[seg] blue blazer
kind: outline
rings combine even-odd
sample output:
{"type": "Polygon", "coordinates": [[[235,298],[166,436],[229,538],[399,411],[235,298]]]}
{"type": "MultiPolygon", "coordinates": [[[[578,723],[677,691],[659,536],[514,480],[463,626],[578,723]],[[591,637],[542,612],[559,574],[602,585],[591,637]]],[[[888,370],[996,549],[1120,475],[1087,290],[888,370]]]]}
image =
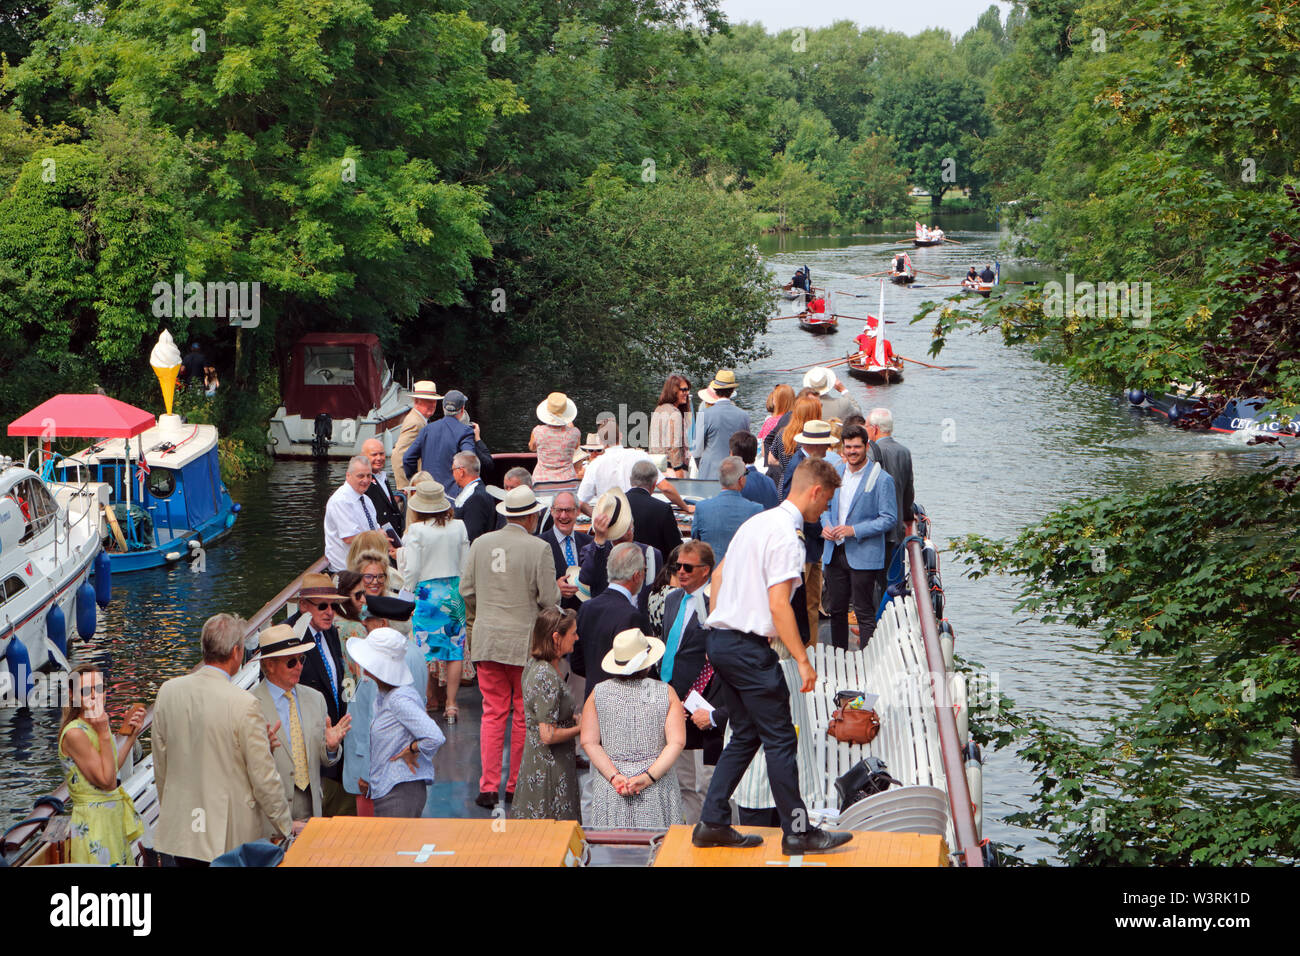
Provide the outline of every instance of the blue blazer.
{"type": "Polygon", "coordinates": [[[772,478],[757,470],[755,466],[751,464],[746,468],[746,481],[741,493],[744,498],[757,503],[765,510],[776,507],[780,502],[776,486],[772,478]]]}
{"type": "MultiPolygon", "coordinates": [[[[885,536],[894,526],[897,520],[896,490],[892,479],[877,463],[868,461],[865,476],[858,486],[844,522],[854,527],[854,536],[842,541],[849,567],[858,570],[876,570],[884,567],[885,536]]],[[[832,497],[829,508],[821,517],[822,532],[840,523],[834,518],[838,515],[841,489],[837,489],[832,497]]],[[[836,542],[825,537],[822,560],[823,564],[828,563],[831,559],[836,542]]],[[[847,465],[842,461],[835,466],[842,479],[847,465]]]]}
{"type": "Polygon", "coordinates": [[[406,475],[413,475],[422,470],[427,471],[433,479],[449,489],[456,487],[451,474],[452,459],[457,452],[464,451],[477,452],[473,429],[451,415],[426,423],[403,456],[402,466],[406,475]]]}
{"type": "Polygon", "coordinates": [[[721,562],[733,536],[744,521],[763,510],[762,506],[745,498],[740,492],[733,489],[723,489],[720,493],[708,499],[697,502],[692,524],[691,537],[708,544],[714,550],[715,564],[721,562]]]}
{"type": "Polygon", "coordinates": [[[749,414],[728,399],[719,402],[703,410],[698,417],[695,439],[692,454],[698,461],[698,479],[715,480],[719,477],[720,464],[730,453],[730,438],[737,431],[750,431],[749,414]]]}

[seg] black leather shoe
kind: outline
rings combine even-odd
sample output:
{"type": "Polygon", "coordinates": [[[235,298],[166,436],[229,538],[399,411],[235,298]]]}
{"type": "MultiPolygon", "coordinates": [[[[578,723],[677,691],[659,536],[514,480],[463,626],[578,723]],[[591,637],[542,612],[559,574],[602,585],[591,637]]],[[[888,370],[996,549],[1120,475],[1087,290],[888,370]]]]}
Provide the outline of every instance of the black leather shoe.
{"type": "Polygon", "coordinates": [[[852,839],[854,833],[846,831],[834,831],[814,828],[805,833],[797,834],[785,834],[782,838],[782,852],[788,856],[803,855],[809,853],[825,852],[847,843],[852,839]]]}
{"type": "Polygon", "coordinates": [[[499,798],[498,793],[486,792],[480,792],[475,800],[475,804],[482,808],[491,810],[497,806],[499,798]]]}
{"type": "Polygon", "coordinates": [[[718,847],[753,848],[762,845],[764,838],[756,834],[744,835],[730,826],[709,824],[700,821],[695,827],[692,833],[692,844],[697,847],[718,847]]]}

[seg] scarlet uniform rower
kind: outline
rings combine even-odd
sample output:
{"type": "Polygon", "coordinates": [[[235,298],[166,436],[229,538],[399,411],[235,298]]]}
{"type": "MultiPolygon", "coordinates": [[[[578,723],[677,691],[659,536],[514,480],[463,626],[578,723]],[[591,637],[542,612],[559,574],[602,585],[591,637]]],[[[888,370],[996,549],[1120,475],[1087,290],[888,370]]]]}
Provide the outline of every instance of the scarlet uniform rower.
{"type": "MultiPolygon", "coordinates": [[[[876,359],[876,348],[875,331],[878,326],[878,321],[873,318],[868,323],[862,333],[855,337],[855,341],[859,346],[861,353],[869,362],[874,363],[876,359]]],[[[883,342],[885,364],[892,364],[894,355],[891,344],[886,337],[883,342]]]]}

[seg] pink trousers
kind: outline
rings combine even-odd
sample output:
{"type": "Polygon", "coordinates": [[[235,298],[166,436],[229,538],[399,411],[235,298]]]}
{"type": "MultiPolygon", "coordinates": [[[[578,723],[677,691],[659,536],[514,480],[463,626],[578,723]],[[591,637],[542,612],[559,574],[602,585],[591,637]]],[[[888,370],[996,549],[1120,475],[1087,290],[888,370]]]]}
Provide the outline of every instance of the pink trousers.
{"type": "Polygon", "coordinates": [[[511,722],[510,770],[506,790],[512,794],[515,790],[524,747],[526,729],[521,684],[523,667],[485,661],[477,663],[479,689],[482,693],[483,707],[480,734],[482,773],[479,792],[499,793],[503,751],[507,723],[511,722]]]}

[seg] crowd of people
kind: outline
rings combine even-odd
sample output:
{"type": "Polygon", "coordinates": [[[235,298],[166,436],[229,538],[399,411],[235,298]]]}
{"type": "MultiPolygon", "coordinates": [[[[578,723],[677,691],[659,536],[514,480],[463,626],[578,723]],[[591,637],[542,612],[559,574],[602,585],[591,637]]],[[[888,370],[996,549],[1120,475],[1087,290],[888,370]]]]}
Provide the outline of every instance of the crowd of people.
{"type": "MultiPolygon", "coordinates": [[[[328,572],[302,576],[294,615],[254,636],[262,680],[251,694],[230,682],[245,662],[247,623],[229,614],[214,615],[201,629],[202,667],[162,685],[154,712],[153,746],[160,810],[155,845],[166,864],[200,866],[247,841],[293,834],[313,815],[421,816],[449,725],[457,723],[464,684],[481,697],[479,807],[521,818],[573,819],[595,828],[692,825],[698,846],[753,846],[732,823],[781,826],[787,853],[825,851],[850,837],[804,826],[784,659],[795,659],[797,690],[809,691],[815,678],[807,651],[827,615],[835,647],[869,643],[891,563],[913,522],[911,454],[892,438],[893,415],[882,407],[865,414],[830,369],[813,368],[800,385],[772,388],[759,429],[736,400],[744,391],[733,370],[721,369],[698,395],[704,407],[693,416],[690,383],[679,374],[664,382],[647,450],[625,447],[616,422],[602,416],[583,442],[573,400],[556,391],[539,404],[530,443],[538,465],[506,471],[499,489],[484,484],[485,446],[462,393],[422,380],[393,452],[391,478],[383,441],[368,441],[327,503],[322,526],[328,572]],[[766,759],[768,792],[731,812],[732,795],[761,745],[766,759]],[[672,483],[689,472],[693,459],[698,478],[717,480],[717,494],[688,504],[672,483]],[[539,482],[568,483],[545,502],[533,490],[539,482]],[[678,516],[694,515],[684,539],[678,516]]],[[[104,714],[102,674],[78,668],[88,704],[65,712],[60,747],[76,801],[82,858],[121,863],[140,825],[127,795],[114,790],[116,754],[104,714]]]]}

